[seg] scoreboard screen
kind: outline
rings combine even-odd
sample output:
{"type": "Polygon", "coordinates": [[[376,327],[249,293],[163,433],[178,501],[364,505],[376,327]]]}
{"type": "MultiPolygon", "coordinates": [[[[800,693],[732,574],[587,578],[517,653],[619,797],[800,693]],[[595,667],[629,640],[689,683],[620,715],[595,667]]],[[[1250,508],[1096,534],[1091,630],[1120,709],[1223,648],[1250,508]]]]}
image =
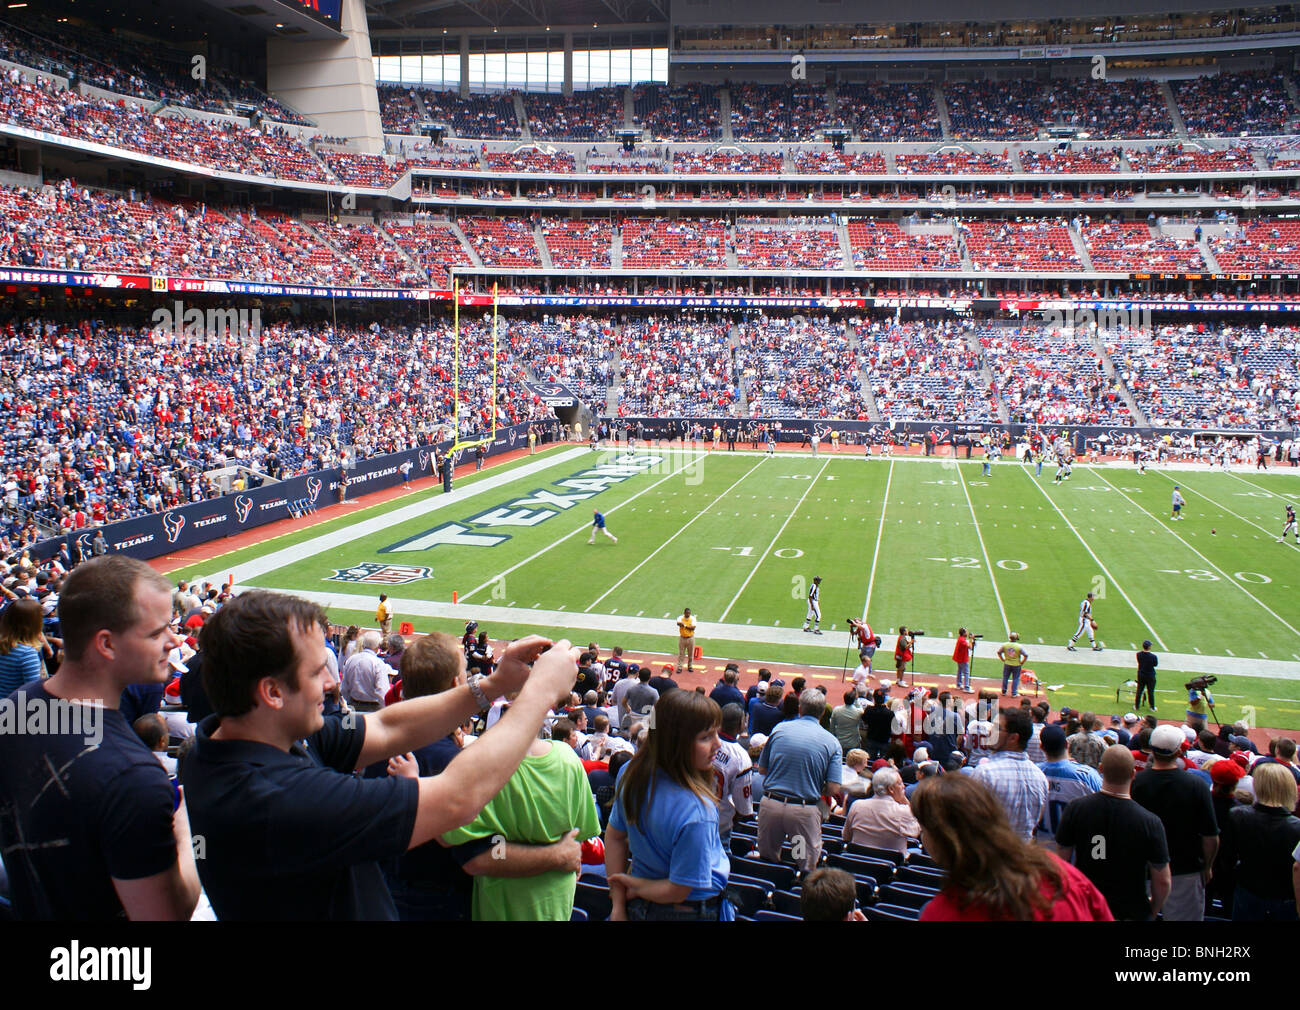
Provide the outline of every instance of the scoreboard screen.
{"type": "Polygon", "coordinates": [[[304,10],[318,19],[330,24],[334,28],[341,28],[340,13],[342,0],[277,0],[282,4],[292,8],[304,10]]]}

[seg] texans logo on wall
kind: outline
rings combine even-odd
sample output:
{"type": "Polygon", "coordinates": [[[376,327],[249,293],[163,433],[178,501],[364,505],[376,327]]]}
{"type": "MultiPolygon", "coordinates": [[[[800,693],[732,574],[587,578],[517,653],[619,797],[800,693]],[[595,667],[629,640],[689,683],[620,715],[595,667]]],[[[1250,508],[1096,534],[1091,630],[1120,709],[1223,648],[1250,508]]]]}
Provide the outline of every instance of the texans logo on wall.
{"type": "Polygon", "coordinates": [[[93,553],[92,535],[88,533],[82,533],[77,538],[77,544],[81,552],[83,557],[88,557],[93,553]]]}
{"type": "Polygon", "coordinates": [[[309,477],[307,481],[307,486],[309,493],[310,500],[313,504],[317,501],[322,485],[320,479],[313,477],[309,477]]]}
{"type": "Polygon", "coordinates": [[[813,432],[818,438],[825,439],[829,439],[831,428],[827,423],[818,423],[814,425],[813,432]]]}
{"type": "Polygon", "coordinates": [[[515,427],[509,428],[507,437],[509,446],[511,449],[515,446],[517,438],[515,427]]]}
{"type": "Polygon", "coordinates": [[[557,383],[534,383],[533,387],[537,394],[544,398],[550,396],[563,396],[568,395],[568,391],[564,385],[557,383]]]}
{"type": "Polygon", "coordinates": [[[423,450],[419,450],[418,455],[420,468],[422,472],[428,469],[429,461],[429,454],[423,450]]]}
{"type": "Polygon", "coordinates": [[[373,585],[395,585],[406,584],[431,577],[431,568],[422,566],[398,565],[365,562],[343,569],[334,569],[334,575],[326,577],[325,581],[335,581],[373,585]]]}
{"type": "Polygon", "coordinates": [[[253,505],[253,500],[243,494],[236,496],[234,504],[238,522],[242,524],[247,520],[253,505]]]}
{"type": "Polygon", "coordinates": [[[186,522],[184,516],[179,514],[169,512],[164,514],[163,519],[163,525],[167,535],[168,542],[174,544],[186,522]]]}

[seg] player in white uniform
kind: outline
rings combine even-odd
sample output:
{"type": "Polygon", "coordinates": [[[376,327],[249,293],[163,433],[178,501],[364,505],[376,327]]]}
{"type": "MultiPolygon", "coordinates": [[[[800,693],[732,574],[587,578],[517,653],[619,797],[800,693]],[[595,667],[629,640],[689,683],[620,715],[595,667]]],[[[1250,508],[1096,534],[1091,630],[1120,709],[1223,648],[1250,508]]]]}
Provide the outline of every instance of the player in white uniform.
{"type": "Polygon", "coordinates": [[[1086,632],[1092,645],[1093,651],[1102,651],[1102,647],[1097,643],[1095,637],[1096,623],[1093,619],[1092,604],[1095,594],[1089,591],[1080,606],[1078,627],[1067,645],[1068,651],[1076,651],[1074,643],[1086,632]]]}
{"type": "Polygon", "coordinates": [[[822,634],[819,627],[821,613],[820,612],[819,597],[821,577],[815,576],[808,592],[808,608],[805,621],[805,625],[802,630],[818,635],[822,634]]]}
{"type": "Polygon", "coordinates": [[[712,761],[716,791],[719,801],[718,822],[720,836],[724,847],[728,847],[734,816],[750,816],[753,812],[752,791],[752,761],[747,750],[736,741],[743,724],[744,712],[739,704],[733,703],[723,707],[721,725],[719,731],[719,747],[712,761]]]}
{"type": "Polygon", "coordinates": [[[1295,507],[1289,503],[1286,507],[1286,516],[1284,528],[1278,542],[1284,544],[1288,533],[1292,534],[1295,540],[1297,546],[1300,546],[1300,529],[1297,529],[1297,523],[1295,507]]]}

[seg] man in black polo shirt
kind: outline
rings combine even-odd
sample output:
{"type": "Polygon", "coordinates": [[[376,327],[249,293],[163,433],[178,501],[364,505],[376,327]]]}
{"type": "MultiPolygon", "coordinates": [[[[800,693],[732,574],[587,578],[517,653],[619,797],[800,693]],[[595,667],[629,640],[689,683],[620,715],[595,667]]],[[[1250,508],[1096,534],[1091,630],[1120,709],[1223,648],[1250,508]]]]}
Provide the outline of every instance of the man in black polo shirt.
{"type": "Polygon", "coordinates": [[[28,684],[1,701],[12,729],[0,730],[0,843],[18,918],[43,920],[190,919],[200,894],[185,804],[178,807],[166,772],[118,711],[119,701],[128,684],[164,684],[172,674],[167,655],[181,641],[169,628],[172,609],[170,583],[142,562],[120,555],[104,555],[79,565],[67,578],[58,604],[65,655],[58,672],[43,684],[28,684]]]}
{"type": "Polygon", "coordinates": [[[1133,799],[1159,817],[1164,827],[1169,851],[1172,876],[1171,892],[1162,911],[1165,921],[1203,921],[1205,904],[1204,889],[1210,878],[1219,843],[1219,831],[1210,790],[1200,778],[1181,769],[1179,759],[1184,735],[1173,725],[1160,725],[1150,733],[1151,767],[1137,775],[1132,788],[1133,799]]]}
{"type": "Polygon", "coordinates": [[[677,682],[669,675],[670,671],[668,667],[664,667],[658,676],[652,676],[649,682],[649,686],[658,692],[658,695],[661,696],[668,691],[679,688],[677,682]]]}
{"type": "Polygon", "coordinates": [[[1136,763],[1128,749],[1118,744],[1107,749],[1100,762],[1103,785],[1099,792],[1072,800],[1064,809],[1054,837],[1062,858],[1071,862],[1092,881],[1103,894],[1116,920],[1148,921],[1158,915],[1170,889],[1171,875],[1163,825],[1158,817],[1131,800],[1130,789],[1136,763]],[[1149,900],[1146,887],[1149,872],[1151,891],[1149,900]]]}
{"type": "Polygon", "coordinates": [[[182,769],[196,836],[205,840],[200,876],[219,919],[394,919],[398,916],[378,863],[472,821],[514,772],[539,731],[547,711],[574,683],[577,653],[568,644],[531,636],[509,646],[491,677],[470,677],[467,685],[397,704],[364,716],[323,719],[323,694],[332,687],[318,605],[284,594],[253,590],[228,603],[204,626],[204,686],[216,712],[197,728],[195,744],[182,769]],[[517,695],[500,721],[435,777],[362,779],[351,773],[376,761],[415,750],[440,739],[500,695],[517,695]]]}

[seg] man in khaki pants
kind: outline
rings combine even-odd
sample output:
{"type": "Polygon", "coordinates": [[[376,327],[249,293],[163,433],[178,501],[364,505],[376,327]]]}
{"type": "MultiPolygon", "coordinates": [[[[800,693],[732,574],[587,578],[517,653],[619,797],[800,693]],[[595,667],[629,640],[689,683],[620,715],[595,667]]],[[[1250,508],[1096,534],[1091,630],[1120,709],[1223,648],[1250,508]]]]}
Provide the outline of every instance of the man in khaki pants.
{"type": "Polygon", "coordinates": [[[387,603],[387,595],[381,593],[379,596],[379,602],[375,616],[380,628],[382,634],[386,640],[391,631],[392,617],[392,612],[387,603]]]}
{"type": "Polygon", "coordinates": [[[694,651],[696,621],[691,615],[690,608],[685,608],[682,616],[676,621],[679,629],[679,645],[677,671],[679,672],[684,668],[693,673],[693,649],[694,651]]]}
{"type": "Polygon", "coordinates": [[[793,857],[807,872],[817,867],[822,848],[822,813],[818,805],[822,795],[841,796],[842,750],[837,739],[819,725],[825,706],[825,695],[811,687],[799,696],[799,718],[779,723],[774,729],[755,764],[758,772],[764,776],[762,801],[758,821],[758,850],[763,861],[777,862],[785,839],[791,839],[793,857]]]}

